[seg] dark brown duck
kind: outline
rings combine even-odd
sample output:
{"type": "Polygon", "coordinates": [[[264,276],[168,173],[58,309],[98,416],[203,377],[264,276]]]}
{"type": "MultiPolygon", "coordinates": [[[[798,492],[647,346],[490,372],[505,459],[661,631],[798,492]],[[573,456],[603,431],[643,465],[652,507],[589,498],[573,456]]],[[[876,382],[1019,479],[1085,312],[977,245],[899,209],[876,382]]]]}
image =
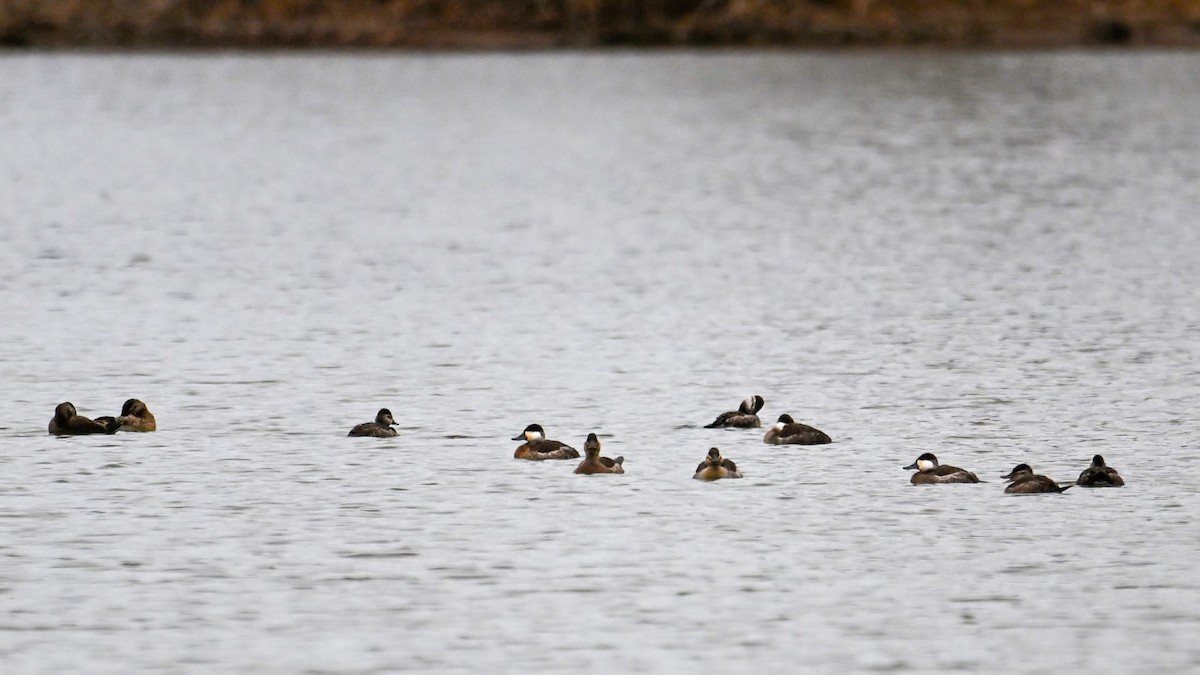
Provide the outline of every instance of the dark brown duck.
{"type": "Polygon", "coordinates": [[[374,421],[365,423],[358,424],[350,430],[348,436],[357,437],[395,437],[399,433],[391,427],[396,423],[389,409],[384,408],[379,410],[374,421]]]}
{"type": "Polygon", "coordinates": [[[827,444],[832,442],[828,435],[820,430],[802,423],[797,423],[789,414],[783,414],[778,419],[777,423],[772,426],[765,435],[763,441],[768,444],[789,444],[808,445],[827,444]]]}
{"type": "Polygon", "coordinates": [[[711,423],[703,428],[720,428],[724,427],[755,428],[760,427],[761,423],[756,413],[761,410],[765,402],[762,396],[755,395],[747,398],[741,402],[738,410],[722,413],[711,423]]]}
{"type": "Polygon", "coordinates": [[[115,418],[107,416],[99,417],[94,420],[77,414],[75,406],[69,402],[63,402],[56,407],[54,415],[48,426],[49,434],[56,435],[112,434],[116,432],[120,425],[115,418]]]}

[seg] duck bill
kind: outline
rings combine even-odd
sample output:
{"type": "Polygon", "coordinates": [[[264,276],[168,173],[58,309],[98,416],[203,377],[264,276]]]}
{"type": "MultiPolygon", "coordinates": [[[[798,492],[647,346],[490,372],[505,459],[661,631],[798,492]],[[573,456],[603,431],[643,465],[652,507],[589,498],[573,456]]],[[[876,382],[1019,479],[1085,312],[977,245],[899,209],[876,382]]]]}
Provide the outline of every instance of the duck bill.
{"type": "Polygon", "coordinates": [[[906,470],[917,470],[918,468],[917,463],[915,462],[911,464],[902,468],[906,470]]]}
{"type": "Polygon", "coordinates": [[[525,433],[522,433],[517,436],[512,438],[511,440],[516,441],[523,441],[527,440],[524,434],[525,433]]]}

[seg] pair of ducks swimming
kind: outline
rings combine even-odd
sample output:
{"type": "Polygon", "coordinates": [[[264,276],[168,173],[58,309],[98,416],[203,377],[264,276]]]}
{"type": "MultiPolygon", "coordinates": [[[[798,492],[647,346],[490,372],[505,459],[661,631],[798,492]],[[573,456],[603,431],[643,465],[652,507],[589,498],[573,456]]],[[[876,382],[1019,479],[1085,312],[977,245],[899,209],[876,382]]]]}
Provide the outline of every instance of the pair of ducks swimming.
{"type": "MultiPolygon", "coordinates": [[[[788,444],[807,445],[827,444],[832,442],[831,438],[820,430],[805,424],[797,423],[789,414],[783,414],[767,432],[763,439],[764,443],[778,445],[788,444]]],[[[756,395],[745,398],[741,403],[738,410],[722,413],[711,423],[703,428],[757,428],[761,426],[761,422],[757,414],[766,403],[762,396],[756,395]]]]}
{"type": "MultiPolygon", "coordinates": [[[[1075,485],[1082,487],[1121,487],[1125,483],[1116,470],[1106,465],[1104,458],[1100,455],[1095,455],[1090,466],[1084,470],[1073,484],[1061,485],[1047,476],[1036,474],[1028,464],[1019,464],[1009,473],[1001,477],[1010,482],[1004,492],[1012,494],[1061,493],[1075,485]]],[[[910,480],[911,484],[980,483],[976,475],[969,471],[948,465],[940,465],[935,455],[931,453],[924,453],[912,464],[906,467],[907,470],[917,470],[910,480]]]]}
{"type": "MultiPolygon", "coordinates": [[[[514,453],[514,458],[536,461],[579,458],[580,454],[576,449],[559,441],[546,439],[544,430],[539,424],[530,424],[523,432],[512,439],[523,441],[514,453]]],[[[614,459],[600,456],[601,444],[595,433],[589,433],[584,445],[585,456],[574,472],[578,474],[623,474],[623,456],[619,456],[614,459]]]]}
{"type": "MultiPolygon", "coordinates": [[[[559,441],[546,439],[544,429],[538,424],[531,424],[512,440],[523,441],[514,453],[514,458],[536,461],[563,459],[574,459],[580,456],[577,450],[559,441]]],[[[579,474],[624,474],[623,457],[619,456],[614,459],[600,456],[601,444],[595,433],[589,433],[584,445],[585,457],[573,472],[579,474]]],[[[738,470],[734,462],[722,457],[718,448],[712,447],[699,465],[693,477],[700,480],[716,480],[724,478],[741,478],[742,474],[738,470]]]]}
{"type": "Polygon", "coordinates": [[[75,406],[69,402],[60,403],[56,408],[54,415],[48,426],[49,433],[53,435],[113,434],[119,431],[148,432],[156,430],[156,419],[143,402],[137,399],[129,399],[123,405],[119,417],[103,416],[92,419],[78,414],[75,406]]]}

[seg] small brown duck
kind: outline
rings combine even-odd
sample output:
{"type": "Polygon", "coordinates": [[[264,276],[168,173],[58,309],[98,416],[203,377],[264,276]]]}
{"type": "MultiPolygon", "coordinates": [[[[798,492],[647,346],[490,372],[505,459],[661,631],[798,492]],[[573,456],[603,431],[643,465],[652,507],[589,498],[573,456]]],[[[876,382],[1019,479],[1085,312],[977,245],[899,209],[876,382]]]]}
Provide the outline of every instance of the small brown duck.
{"type": "Polygon", "coordinates": [[[380,438],[395,437],[399,433],[391,426],[397,424],[394,419],[389,409],[384,408],[379,410],[374,421],[359,424],[352,428],[347,436],[358,437],[376,437],[380,438]]]}
{"type": "Polygon", "coordinates": [[[976,483],[980,482],[974,473],[960,468],[948,465],[940,465],[935,455],[931,453],[923,453],[914,463],[903,468],[907,470],[914,470],[918,472],[913,474],[910,481],[913,485],[926,484],[963,483],[976,483]]]}
{"type": "Polygon", "coordinates": [[[788,414],[783,414],[778,419],[777,423],[772,426],[765,435],[763,441],[767,444],[789,444],[808,445],[827,444],[832,442],[831,438],[823,432],[806,424],[798,423],[788,414]]]}
{"type": "Polygon", "coordinates": [[[623,455],[613,459],[600,456],[601,445],[596,434],[590,432],[585,442],[585,458],[573,472],[577,474],[623,474],[623,455]]]}
{"type": "Polygon", "coordinates": [[[156,430],[156,419],[143,402],[137,399],[129,399],[124,403],[120,415],[117,419],[120,431],[145,432],[151,432],[156,430]]]}
{"type": "Polygon", "coordinates": [[[1008,474],[1001,477],[1012,482],[1005,488],[1005,493],[1014,494],[1060,493],[1068,489],[1073,485],[1060,486],[1053,480],[1043,475],[1034,474],[1030,466],[1023,463],[1018,465],[1008,474]]]}
{"type": "Polygon", "coordinates": [[[63,402],[56,407],[54,415],[48,426],[49,434],[58,435],[114,434],[120,426],[115,417],[105,416],[99,417],[94,420],[77,414],[75,406],[69,402],[63,402]]]}
{"type": "Polygon", "coordinates": [[[558,459],[574,459],[580,456],[578,451],[572,447],[558,441],[546,439],[544,430],[539,424],[529,424],[522,433],[512,439],[525,441],[514,451],[514,458],[536,461],[558,459]]]}
{"type": "Polygon", "coordinates": [[[703,428],[721,428],[725,427],[754,428],[760,427],[761,423],[756,413],[761,410],[765,402],[762,396],[755,395],[746,398],[741,403],[738,410],[722,413],[711,423],[703,428]]]}
{"type": "Polygon", "coordinates": [[[693,478],[699,480],[710,481],[728,478],[742,478],[742,475],[733,461],[722,457],[718,448],[713,447],[708,452],[704,460],[698,465],[693,478]]]}
{"type": "Polygon", "coordinates": [[[1104,458],[1100,455],[1095,455],[1090,466],[1081,473],[1075,484],[1084,487],[1117,487],[1124,486],[1124,481],[1116,470],[1106,465],[1104,458]]]}

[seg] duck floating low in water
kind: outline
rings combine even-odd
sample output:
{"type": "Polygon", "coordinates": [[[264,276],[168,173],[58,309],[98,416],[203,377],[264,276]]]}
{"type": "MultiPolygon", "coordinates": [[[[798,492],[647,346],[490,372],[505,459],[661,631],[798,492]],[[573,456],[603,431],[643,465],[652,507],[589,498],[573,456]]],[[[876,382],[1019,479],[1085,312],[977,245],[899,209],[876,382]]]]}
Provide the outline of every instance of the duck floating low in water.
{"type": "Polygon", "coordinates": [[[107,416],[99,417],[94,420],[78,414],[74,405],[69,402],[64,402],[56,406],[54,415],[48,426],[48,433],[54,435],[71,435],[112,434],[116,432],[120,425],[114,417],[107,416]]]}
{"type": "Polygon", "coordinates": [[[1008,474],[1001,477],[1012,482],[1005,489],[1005,493],[1014,494],[1059,493],[1063,492],[1071,487],[1071,485],[1061,486],[1047,476],[1035,474],[1028,464],[1019,464],[1008,474]]]}
{"type": "Polygon", "coordinates": [[[156,419],[143,402],[137,399],[128,399],[123,406],[120,415],[117,419],[120,431],[145,432],[151,432],[156,430],[156,419]]]}
{"type": "Polygon", "coordinates": [[[761,423],[756,413],[761,410],[765,402],[762,396],[754,395],[743,400],[738,410],[723,413],[704,428],[721,428],[725,427],[754,428],[760,427],[761,423]]]}
{"type": "Polygon", "coordinates": [[[935,455],[931,453],[923,453],[914,463],[903,468],[907,470],[916,470],[909,481],[913,484],[974,483],[980,482],[976,475],[969,471],[948,465],[940,465],[935,455]]]}
{"type": "Polygon", "coordinates": [[[713,447],[708,452],[704,460],[698,465],[693,478],[699,480],[709,481],[727,478],[742,478],[742,474],[732,460],[723,458],[718,448],[713,447]]]}
{"type": "Polygon", "coordinates": [[[777,423],[772,426],[764,436],[764,443],[777,445],[784,444],[810,445],[827,444],[832,442],[831,438],[825,433],[818,429],[802,423],[797,423],[789,414],[783,414],[778,419],[777,423]]]}
{"type": "Polygon", "coordinates": [[[1082,487],[1117,487],[1124,486],[1124,481],[1115,469],[1106,465],[1104,458],[1100,455],[1095,455],[1090,466],[1081,473],[1075,484],[1082,487]]]}
{"type": "Polygon", "coordinates": [[[529,424],[522,433],[512,439],[525,441],[514,451],[514,458],[536,461],[558,459],[574,459],[580,456],[576,449],[559,441],[546,439],[544,429],[538,424],[529,424]]]}
{"type": "Polygon", "coordinates": [[[623,474],[623,457],[619,456],[614,459],[600,456],[601,445],[595,433],[589,433],[585,443],[585,458],[573,472],[577,474],[623,474]]]}
{"type": "Polygon", "coordinates": [[[348,436],[355,437],[377,437],[381,438],[390,437],[395,437],[399,433],[391,426],[397,424],[394,419],[392,414],[389,409],[384,408],[379,410],[374,421],[365,423],[358,424],[350,430],[348,436]]]}

